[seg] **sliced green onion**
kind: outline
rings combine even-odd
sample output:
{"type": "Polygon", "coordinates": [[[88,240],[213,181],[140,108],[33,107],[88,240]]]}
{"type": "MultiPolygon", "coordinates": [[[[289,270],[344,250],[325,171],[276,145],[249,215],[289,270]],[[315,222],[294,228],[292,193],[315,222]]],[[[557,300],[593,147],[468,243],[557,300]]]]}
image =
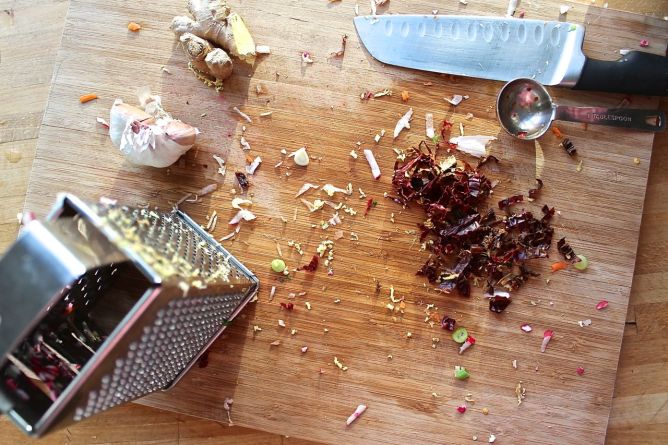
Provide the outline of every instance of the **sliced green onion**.
{"type": "Polygon", "coordinates": [[[286,266],[285,262],[281,259],[273,259],[271,263],[271,268],[274,272],[279,273],[283,272],[285,270],[286,266]]]}
{"type": "Polygon", "coordinates": [[[573,267],[577,269],[578,270],[582,271],[588,268],[588,261],[586,257],[584,255],[578,254],[577,256],[580,260],[580,261],[573,264],[573,267]]]}

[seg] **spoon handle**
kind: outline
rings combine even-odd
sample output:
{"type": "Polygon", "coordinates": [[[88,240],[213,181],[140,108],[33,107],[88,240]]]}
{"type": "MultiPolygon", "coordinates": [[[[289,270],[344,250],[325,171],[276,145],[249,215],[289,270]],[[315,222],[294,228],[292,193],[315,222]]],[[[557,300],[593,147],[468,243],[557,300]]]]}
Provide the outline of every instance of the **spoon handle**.
{"type": "Polygon", "coordinates": [[[557,106],[555,116],[555,120],[587,123],[657,132],[664,130],[666,125],[666,118],[664,112],[657,110],[616,108],[593,107],[581,107],[557,106]]]}

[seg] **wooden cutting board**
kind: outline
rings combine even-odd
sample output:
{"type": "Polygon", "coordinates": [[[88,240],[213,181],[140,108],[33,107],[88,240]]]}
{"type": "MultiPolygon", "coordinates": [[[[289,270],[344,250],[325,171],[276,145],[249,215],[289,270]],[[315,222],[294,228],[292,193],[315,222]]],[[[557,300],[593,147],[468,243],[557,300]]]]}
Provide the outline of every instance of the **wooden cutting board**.
{"type": "MultiPolygon", "coordinates": [[[[497,135],[491,151],[502,161],[488,176],[500,180],[489,206],[507,195],[526,192],[534,182],[534,144],[511,140],[497,125],[493,103],[500,83],[452,77],[383,66],[361,49],[352,22],[355,2],[249,0],[231,5],[243,16],[258,43],[271,45],[272,55],[260,58],[252,69],[240,63],[221,96],[197,82],[187,70],[185,60],[167,27],[173,15],[184,13],[183,2],[72,1],[31,176],[26,207],[44,215],[60,190],[86,198],[115,197],[130,205],[151,204],[167,210],[180,196],[217,181],[219,191],[183,208],[202,224],[215,209],[219,215],[216,237],[228,234],[234,171],[242,169],[246,158],[238,143],[244,126],[246,139],[263,162],[250,186],[258,221],[243,226],[237,239],[224,245],[260,276],[262,287],[257,304],[251,304],[211,349],[209,367],[193,369],[173,391],[144,398],[141,403],[226,422],[223,400],[232,396],[234,423],[292,436],[331,443],[462,443],[496,434],[498,443],[603,443],[632,277],[653,135],[575,124],[558,124],[578,148],[578,159],[568,158],[551,132],[540,141],[545,153],[544,189],[538,202],[525,204],[531,211],[546,203],[557,208],[556,237],[566,236],[577,251],[586,254],[592,264],[587,271],[548,272],[551,260],[534,262],[533,267],[543,274],[514,295],[514,302],[502,316],[490,313],[479,289],[467,300],[433,291],[414,273],[427,257],[411,232],[423,216],[417,208],[403,209],[382,197],[390,187],[395,148],[415,146],[424,136],[424,114],[432,111],[437,121],[445,118],[464,125],[466,134],[497,135]],[[197,146],[169,170],[138,168],[126,163],[95,118],[106,117],[115,97],[134,104],[134,89],[148,84],[173,114],[203,130],[197,146]],[[328,276],[322,266],[315,274],[298,272],[281,281],[268,269],[278,242],[290,269],[308,262],[320,241],[334,236],[335,227],[323,231],[319,226],[332,212],[310,214],[294,195],[304,182],[354,186],[356,193],[345,202],[359,213],[343,220],[344,237],[335,242],[334,276],[328,276]],[[436,304],[441,315],[449,313],[479,341],[461,357],[447,332],[424,322],[426,304],[436,304]],[[292,151],[306,144],[314,160],[306,169],[274,165],[283,159],[281,148],[292,151]],[[375,182],[363,157],[355,160],[348,154],[359,142],[375,152],[384,175],[375,182]],[[372,139],[382,128],[389,132],[410,106],[415,111],[412,127],[393,142],[389,133],[376,145],[372,139]],[[390,286],[408,302],[404,316],[394,318],[386,308],[390,286]],[[356,423],[346,429],[345,420],[360,402],[370,407],[356,423]],[[359,93],[391,88],[393,96],[361,102],[359,93]],[[287,314],[278,306],[291,292],[307,294],[294,300],[296,311],[287,314]],[[345,33],[349,38],[344,59],[328,59],[345,33]],[[229,172],[224,180],[217,173],[213,153],[227,158],[229,172]],[[553,329],[556,335],[545,354],[538,352],[544,329],[553,329]],[[464,383],[452,378],[453,365],[464,365],[473,375],[464,383]],[[379,202],[364,219],[365,200],[359,199],[358,188],[379,202]],[[526,389],[526,400],[518,407],[514,388],[520,380],[526,389]],[[443,100],[455,93],[470,97],[455,108],[443,100]],[[455,411],[469,392],[475,400],[463,415],[455,411]],[[92,91],[101,99],[81,106],[77,97],[92,91]],[[237,105],[254,119],[250,125],[230,110],[237,105]],[[128,21],[139,21],[144,27],[138,35],[126,31],[128,21]],[[310,50],[315,63],[302,67],[300,52],[310,50]],[[290,239],[302,244],[303,257],[286,245],[290,239]],[[611,302],[601,313],[593,308],[601,298],[611,302]],[[332,364],[336,356],[349,368],[344,373],[332,364]],[[535,330],[526,335],[518,327],[529,322],[535,330]],[[582,329],[577,321],[591,318],[592,325],[582,329]],[[400,100],[403,89],[411,95],[407,104],[400,100]],[[268,94],[256,95],[256,86],[265,86],[268,94]],[[268,299],[271,286],[277,286],[274,301],[268,299]],[[584,376],[576,375],[578,365],[586,369],[584,376]],[[278,327],[278,319],[285,319],[288,328],[278,327]]],[[[614,59],[620,48],[636,48],[641,37],[650,40],[650,51],[663,53],[668,36],[664,21],[575,4],[567,19],[587,25],[585,52],[592,57],[614,59]]],[[[382,13],[442,13],[503,15],[506,1],[472,1],[467,4],[392,0],[382,13]]],[[[624,96],[551,89],[560,104],[617,106],[624,96]]],[[[559,1],[523,4],[527,18],[558,19],[559,1]]],[[[656,99],[631,97],[633,107],[656,107],[656,99]]]]}

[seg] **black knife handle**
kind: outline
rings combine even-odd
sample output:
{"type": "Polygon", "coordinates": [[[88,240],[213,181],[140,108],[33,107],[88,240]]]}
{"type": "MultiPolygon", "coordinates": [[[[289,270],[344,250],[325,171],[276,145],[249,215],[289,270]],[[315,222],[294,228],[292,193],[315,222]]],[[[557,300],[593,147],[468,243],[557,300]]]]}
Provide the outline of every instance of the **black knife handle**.
{"type": "Polygon", "coordinates": [[[632,51],[617,61],[603,61],[587,58],[584,65],[581,75],[573,89],[657,96],[668,96],[668,57],[653,54],[639,51],[632,51]]]}

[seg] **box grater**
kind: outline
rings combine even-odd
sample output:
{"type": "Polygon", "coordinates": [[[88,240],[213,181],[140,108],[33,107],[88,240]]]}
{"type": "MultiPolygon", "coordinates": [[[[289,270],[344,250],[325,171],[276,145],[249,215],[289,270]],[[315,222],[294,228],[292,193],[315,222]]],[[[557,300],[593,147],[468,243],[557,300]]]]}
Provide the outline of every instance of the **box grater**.
{"type": "Polygon", "coordinates": [[[108,202],[90,205],[71,195],[61,195],[46,221],[31,221],[0,262],[0,409],[28,434],[37,436],[153,392],[172,388],[258,291],[259,280],[182,211],[163,212],[122,206],[108,202]]]}

